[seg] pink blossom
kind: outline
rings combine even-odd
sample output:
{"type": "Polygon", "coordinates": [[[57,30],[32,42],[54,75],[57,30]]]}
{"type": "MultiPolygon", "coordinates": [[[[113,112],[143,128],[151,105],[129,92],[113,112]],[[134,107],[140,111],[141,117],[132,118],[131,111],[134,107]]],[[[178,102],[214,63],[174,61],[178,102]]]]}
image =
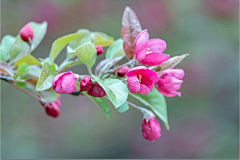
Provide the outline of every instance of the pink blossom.
{"type": "Polygon", "coordinates": [[[117,71],[118,76],[120,77],[124,77],[126,74],[130,69],[128,66],[125,66],[123,67],[117,71]]]}
{"type": "Polygon", "coordinates": [[[139,66],[132,69],[127,73],[128,78],[127,81],[128,86],[131,93],[136,93],[145,94],[149,93],[152,89],[154,85],[158,80],[158,76],[156,72],[147,68],[143,66],[139,66]]]}
{"type": "Polygon", "coordinates": [[[85,91],[89,91],[92,87],[92,85],[91,78],[87,76],[84,76],[82,80],[80,82],[80,91],[79,92],[85,91]]]}
{"type": "Polygon", "coordinates": [[[58,93],[61,94],[65,94],[63,93],[67,94],[71,93],[75,90],[76,86],[76,85],[75,81],[76,83],[77,78],[73,73],[69,72],[63,72],[65,73],[58,74],[58,75],[54,77],[52,84],[52,88],[58,93]]]}
{"type": "Polygon", "coordinates": [[[30,42],[29,39],[30,37],[32,41],[32,38],[33,40],[34,34],[32,27],[28,24],[27,24],[19,31],[20,37],[21,35],[22,40],[28,43],[30,42]]]}
{"type": "Polygon", "coordinates": [[[157,88],[159,92],[168,97],[172,97],[178,95],[179,97],[181,96],[181,92],[177,92],[176,90],[180,89],[181,85],[184,82],[181,80],[184,76],[184,71],[181,69],[168,69],[161,72],[160,71],[161,76],[158,82],[157,83],[157,88]]]}
{"type": "Polygon", "coordinates": [[[166,43],[164,40],[155,38],[156,39],[150,39],[149,41],[149,35],[147,31],[148,30],[142,30],[144,31],[140,32],[135,41],[134,49],[134,53],[136,57],[136,60],[138,60],[140,64],[152,66],[158,65],[167,60],[171,57],[170,56],[165,54],[162,54],[166,48],[166,43]]]}
{"type": "Polygon", "coordinates": [[[107,94],[106,93],[102,87],[96,82],[94,82],[91,89],[87,92],[88,94],[94,97],[103,97],[107,94]]]}
{"type": "Polygon", "coordinates": [[[158,122],[154,116],[150,117],[149,117],[145,119],[143,119],[142,124],[142,133],[144,138],[150,141],[155,141],[160,138],[161,134],[161,130],[159,122],[158,122]]]}
{"type": "Polygon", "coordinates": [[[50,102],[45,102],[45,103],[40,101],[41,105],[46,108],[45,109],[45,110],[47,114],[48,115],[54,118],[58,117],[59,113],[60,113],[60,109],[59,109],[61,105],[61,101],[59,97],[60,96],[58,96],[56,101],[50,102]]]}
{"type": "Polygon", "coordinates": [[[95,48],[97,52],[97,55],[99,55],[103,53],[103,49],[101,45],[96,45],[95,48]]]}

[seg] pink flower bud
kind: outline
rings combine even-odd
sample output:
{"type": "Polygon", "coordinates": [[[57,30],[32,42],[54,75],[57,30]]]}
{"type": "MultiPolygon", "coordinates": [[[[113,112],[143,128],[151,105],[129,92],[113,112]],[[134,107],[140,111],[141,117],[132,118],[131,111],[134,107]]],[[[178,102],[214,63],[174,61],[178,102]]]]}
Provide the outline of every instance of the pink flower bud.
{"type": "Polygon", "coordinates": [[[59,97],[57,97],[57,100],[52,102],[47,102],[45,103],[40,101],[41,105],[46,108],[45,109],[45,110],[47,114],[48,115],[54,118],[58,117],[59,113],[60,113],[60,109],[59,109],[61,105],[61,101],[59,97]]]}
{"type": "Polygon", "coordinates": [[[128,77],[127,82],[130,92],[133,93],[148,94],[152,89],[154,85],[158,80],[158,76],[156,72],[147,68],[143,66],[138,66],[140,67],[136,67],[130,70],[127,74],[128,77]]]}
{"type": "Polygon", "coordinates": [[[32,38],[33,40],[34,34],[32,27],[28,24],[27,24],[19,31],[20,37],[21,35],[22,40],[28,43],[30,42],[29,39],[30,37],[32,41],[32,38]]]}
{"type": "Polygon", "coordinates": [[[150,141],[155,141],[160,138],[161,134],[161,130],[159,122],[158,122],[154,116],[150,117],[143,119],[142,124],[142,133],[144,138],[150,141]]]}
{"type": "Polygon", "coordinates": [[[159,92],[168,97],[172,97],[178,95],[179,97],[181,96],[181,92],[177,92],[176,90],[180,89],[181,85],[184,82],[181,80],[184,76],[184,71],[181,69],[169,69],[165,70],[160,73],[162,75],[157,83],[157,88],[159,92]]]}
{"type": "Polygon", "coordinates": [[[94,82],[91,89],[87,92],[88,94],[94,97],[103,97],[107,94],[106,93],[100,85],[96,82],[94,82]]]}
{"type": "Polygon", "coordinates": [[[119,77],[124,77],[126,74],[130,69],[128,66],[125,66],[123,67],[117,71],[119,77]]]}
{"type": "Polygon", "coordinates": [[[97,52],[97,55],[99,55],[103,53],[103,49],[101,45],[96,45],[95,48],[97,52]]]}
{"type": "Polygon", "coordinates": [[[80,82],[80,91],[79,92],[85,91],[89,91],[92,87],[92,85],[91,78],[86,76],[84,76],[82,80],[80,82]]]}
{"type": "Polygon", "coordinates": [[[62,94],[67,94],[71,93],[75,90],[76,86],[76,85],[75,81],[76,83],[77,78],[73,73],[69,72],[63,72],[65,73],[58,74],[58,75],[54,77],[52,84],[53,91],[54,89],[57,93],[62,94]]]}

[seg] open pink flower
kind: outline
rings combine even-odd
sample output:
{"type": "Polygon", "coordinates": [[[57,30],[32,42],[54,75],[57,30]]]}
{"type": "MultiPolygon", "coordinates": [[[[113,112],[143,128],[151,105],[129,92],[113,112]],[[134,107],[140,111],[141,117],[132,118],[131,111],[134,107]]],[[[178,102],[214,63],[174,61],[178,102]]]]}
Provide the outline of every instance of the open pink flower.
{"type": "Polygon", "coordinates": [[[71,93],[75,90],[76,86],[76,85],[75,81],[76,83],[77,78],[73,73],[69,72],[63,72],[65,73],[58,74],[58,75],[54,77],[52,84],[53,91],[54,89],[57,93],[62,94],[67,94],[71,93]]]}
{"type": "Polygon", "coordinates": [[[170,56],[165,54],[162,54],[166,48],[166,43],[164,40],[155,38],[156,39],[150,39],[149,41],[149,35],[147,31],[148,30],[142,30],[144,31],[140,32],[135,41],[134,49],[134,53],[136,57],[136,60],[138,60],[140,64],[152,66],[158,65],[167,60],[171,57],[170,56]]]}
{"type": "Polygon", "coordinates": [[[181,80],[184,76],[184,71],[181,69],[168,69],[161,72],[161,76],[158,82],[157,83],[157,88],[159,92],[168,97],[172,97],[178,95],[179,97],[181,96],[181,92],[177,92],[176,90],[180,89],[181,85],[184,82],[181,80]]]}
{"type": "Polygon", "coordinates": [[[149,93],[152,89],[154,85],[158,80],[158,76],[156,72],[147,68],[143,66],[139,66],[132,69],[127,73],[128,78],[127,81],[128,86],[131,93],[136,93],[145,94],[149,93]]]}

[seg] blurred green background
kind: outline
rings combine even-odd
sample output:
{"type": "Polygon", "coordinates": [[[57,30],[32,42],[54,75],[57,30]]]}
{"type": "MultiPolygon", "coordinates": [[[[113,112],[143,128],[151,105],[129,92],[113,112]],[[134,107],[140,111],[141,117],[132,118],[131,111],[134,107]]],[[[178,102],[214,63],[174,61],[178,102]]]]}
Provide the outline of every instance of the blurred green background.
{"type": "MultiPolygon", "coordinates": [[[[155,142],[149,142],[142,137],[141,129],[142,113],[132,108],[120,115],[110,104],[111,117],[108,121],[95,104],[85,97],[75,97],[68,95],[62,95],[61,115],[56,119],[47,116],[38,101],[11,86],[5,82],[1,82],[1,158],[129,158],[239,158],[239,152],[239,16],[239,0],[233,0],[120,0],[20,0],[1,0],[1,38],[6,34],[17,35],[19,30],[29,21],[43,22],[45,19],[48,23],[48,32],[42,43],[32,54],[38,58],[44,58],[48,55],[53,41],[59,37],[76,31],[81,28],[86,28],[90,30],[104,32],[116,39],[120,37],[122,12],[126,6],[131,7],[137,14],[143,29],[148,29],[151,38],[162,38],[168,43],[165,53],[174,56],[186,53],[191,54],[176,67],[185,70],[184,82],[181,88],[182,97],[167,98],[169,121],[171,130],[167,131],[161,121],[162,133],[161,138],[155,142]]],[[[84,65],[73,67],[73,71],[82,74],[87,73],[84,65]]],[[[64,59],[65,51],[57,59],[58,64],[64,59]]],[[[98,56],[98,62],[103,59],[104,55],[98,56]]],[[[143,106],[142,104],[136,101],[138,105],[143,106]]]]}

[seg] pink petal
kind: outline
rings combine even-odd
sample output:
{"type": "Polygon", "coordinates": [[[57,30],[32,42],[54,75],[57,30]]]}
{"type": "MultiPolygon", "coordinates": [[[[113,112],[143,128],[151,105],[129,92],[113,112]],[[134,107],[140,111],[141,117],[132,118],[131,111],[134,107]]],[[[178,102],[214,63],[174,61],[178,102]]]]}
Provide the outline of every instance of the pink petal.
{"type": "Polygon", "coordinates": [[[138,91],[138,93],[143,94],[148,94],[150,91],[148,87],[143,84],[140,84],[140,91],[138,91]]]}
{"type": "Polygon", "coordinates": [[[184,76],[184,70],[180,69],[168,69],[162,72],[164,75],[165,73],[169,75],[168,76],[174,77],[178,79],[182,79],[184,76]]]}
{"type": "Polygon", "coordinates": [[[140,32],[135,41],[134,49],[134,53],[136,56],[137,58],[140,51],[146,48],[148,40],[149,40],[149,35],[147,31],[147,30],[148,29],[144,30],[141,32],[140,32]]]}
{"type": "Polygon", "coordinates": [[[157,90],[165,96],[168,97],[173,97],[177,95],[180,97],[181,97],[181,92],[174,91],[170,92],[168,92],[163,90],[159,87],[157,87],[157,90]]]}
{"type": "Polygon", "coordinates": [[[75,90],[76,86],[76,82],[75,84],[77,77],[76,79],[75,75],[69,72],[71,74],[67,75],[64,75],[62,81],[62,88],[63,88],[65,93],[67,94],[71,93],[75,90]]]}
{"type": "Polygon", "coordinates": [[[139,70],[143,69],[147,69],[147,68],[143,66],[140,66],[132,68],[130,71],[128,71],[126,75],[129,77],[130,76],[132,76],[139,72],[139,70]]]}
{"type": "Polygon", "coordinates": [[[61,86],[61,81],[63,80],[59,79],[60,80],[56,81],[54,86],[53,87],[53,88],[56,92],[60,94],[64,94],[64,93],[61,86]]]}
{"type": "Polygon", "coordinates": [[[148,87],[150,91],[151,91],[154,85],[154,82],[150,79],[148,77],[144,76],[143,78],[142,76],[141,83],[148,87]]]}
{"type": "Polygon", "coordinates": [[[146,59],[144,59],[141,61],[140,62],[141,64],[146,65],[153,66],[158,65],[167,60],[171,57],[170,56],[165,54],[157,53],[149,53],[151,54],[147,54],[145,58],[146,59]]]}
{"type": "Polygon", "coordinates": [[[146,70],[145,71],[145,76],[149,78],[149,79],[153,81],[153,83],[157,83],[159,80],[157,73],[155,71],[148,69],[146,70]]]}
{"type": "Polygon", "coordinates": [[[140,84],[138,78],[135,76],[130,76],[129,78],[128,76],[127,82],[129,89],[131,93],[135,93],[139,91],[140,89],[140,84]]]}
{"type": "Polygon", "coordinates": [[[147,48],[149,48],[151,52],[158,53],[163,53],[165,51],[166,47],[166,42],[164,40],[155,38],[156,39],[151,39],[148,41],[147,48]]]}

